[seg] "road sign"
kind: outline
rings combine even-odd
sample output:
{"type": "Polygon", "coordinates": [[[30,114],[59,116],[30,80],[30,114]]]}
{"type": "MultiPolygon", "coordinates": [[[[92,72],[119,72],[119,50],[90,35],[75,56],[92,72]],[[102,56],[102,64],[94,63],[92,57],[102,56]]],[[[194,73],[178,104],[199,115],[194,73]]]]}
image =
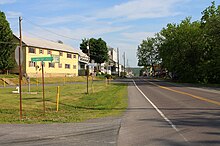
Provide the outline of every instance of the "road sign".
{"type": "Polygon", "coordinates": [[[32,63],[33,62],[44,61],[51,61],[52,62],[53,61],[53,57],[34,57],[36,58],[31,58],[32,63]]]}
{"type": "Polygon", "coordinates": [[[60,56],[58,55],[52,55],[53,59],[53,61],[51,62],[56,63],[60,63],[60,56]]]}
{"type": "MultiPolygon", "coordinates": [[[[19,65],[19,50],[20,46],[17,46],[15,50],[15,59],[17,64],[19,65]]],[[[21,64],[22,66],[23,58],[23,52],[21,48],[20,53],[21,57],[20,55],[21,60],[21,64]]]]}

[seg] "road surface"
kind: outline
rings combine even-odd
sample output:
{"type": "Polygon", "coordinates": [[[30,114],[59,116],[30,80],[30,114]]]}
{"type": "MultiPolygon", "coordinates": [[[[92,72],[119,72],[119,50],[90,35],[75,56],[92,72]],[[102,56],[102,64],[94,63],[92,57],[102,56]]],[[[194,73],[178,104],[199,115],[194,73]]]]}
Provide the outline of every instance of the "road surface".
{"type": "Polygon", "coordinates": [[[119,134],[118,145],[159,145],[164,146],[168,145],[177,146],[186,146],[191,145],[200,146],[215,146],[220,145],[220,91],[216,90],[192,87],[188,86],[180,86],[156,80],[142,79],[137,79],[134,86],[129,86],[129,108],[127,112],[124,116],[119,134]]]}

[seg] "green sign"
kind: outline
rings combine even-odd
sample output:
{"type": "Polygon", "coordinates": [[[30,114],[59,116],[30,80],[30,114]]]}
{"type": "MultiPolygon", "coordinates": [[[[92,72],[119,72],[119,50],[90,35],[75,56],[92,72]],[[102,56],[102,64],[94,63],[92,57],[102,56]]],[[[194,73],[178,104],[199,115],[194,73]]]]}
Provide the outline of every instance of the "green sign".
{"type": "Polygon", "coordinates": [[[52,62],[53,61],[53,57],[37,57],[35,58],[31,58],[32,63],[33,62],[42,61],[51,61],[52,62]]]}

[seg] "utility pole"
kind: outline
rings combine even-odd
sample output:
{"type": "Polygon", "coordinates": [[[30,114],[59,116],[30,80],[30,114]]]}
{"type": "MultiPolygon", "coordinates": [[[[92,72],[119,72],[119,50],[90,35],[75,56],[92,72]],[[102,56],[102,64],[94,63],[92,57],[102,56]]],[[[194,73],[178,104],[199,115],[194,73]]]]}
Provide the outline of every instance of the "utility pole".
{"type": "Polygon", "coordinates": [[[19,45],[20,43],[19,52],[19,88],[20,102],[20,120],[22,120],[22,92],[21,88],[22,88],[21,84],[22,76],[21,61],[21,56],[22,42],[22,32],[21,23],[22,19],[23,18],[19,17],[19,28],[20,36],[20,40],[19,45]]]}
{"type": "Polygon", "coordinates": [[[45,94],[44,81],[44,62],[43,61],[41,62],[42,68],[42,86],[43,92],[42,93],[43,99],[42,97],[43,103],[43,109],[44,115],[46,110],[45,105],[45,94]]]}
{"type": "Polygon", "coordinates": [[[117,48],[117,56],[118,68],[118,78],[120,76],[119,63],[119,48],[117,48]]]}
{"type": "Polygon", "coordinates": [[[123,57],[124,55],[124,78],[125,76],[125,51],[123,57]]]}
{"type": "Polygon", "coordinates": [[[88,52],[88,56],[89,58],[87,66],[87,72],[86,70],[87,74],[87,94],[89,94],[89,69],[90,55],[90,50],[89,41],[91,40],[88,40],[88,47],[87,45],[88,52]]]}

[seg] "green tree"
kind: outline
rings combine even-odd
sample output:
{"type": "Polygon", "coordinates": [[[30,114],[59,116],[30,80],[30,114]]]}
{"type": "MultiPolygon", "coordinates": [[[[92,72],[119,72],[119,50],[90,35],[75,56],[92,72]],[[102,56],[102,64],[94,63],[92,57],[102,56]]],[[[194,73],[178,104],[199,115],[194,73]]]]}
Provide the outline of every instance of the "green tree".
{"type": "Polygon", "coordinates": [[[153,38],[154,42],[152,44],[152,38],[144,41],[142,43],[138,48],[138,64],[142,66],[148,65],[151,60],[151,52],[155,47],[159,53],[159,58],[163,59],[162,60],[162,66],[167,69],[175,75],[180,80],[186,82],[193,82],[216,83],[220,83],[220,5],[215,7],[215,2],[212,2],[211,6],[207,7],[202,13],[203,15],[200,22],[198,21],[191,22],[191,18],[187,18],[178,24],[172,24],[170,23],[157,34],[155,38],[153,38]]]}
{"type": "Polygon", "coordinates": [[[205,9],[202,13],[203,15],[201,19],[202,27],[202,28],[204,32],[204,37],[203,37],[206,44],[206,46],[205,57],[203,66],[205,75],[204,74],[204,79],[206,82],[215,83],[220,83],[220,4],[217,8],[215,5],[215,2],[212,2],[212,5],[205,9]]]}
{"type": "Polygon", "coordinates": [[[93,60],[97,63],[105,63],[103,62],[108,61],[108,49],[105,41],[100,38],[98,39],[90,38],[92,39],[83,39],[81,45],[80,43],[80,48],[82,51],[84,53],[90,56],[90,63],[92,59],[93,60]],[[87,47],[87,46],[89,45],[89,51],[87,47]]]}
{"type": "Polygon", "coordinates": [[[138,62],[138,66],[152,66],[157,63],[158,63],[159,60],[158,55],[158,51],[156,43],[156,39],[154,38],[147,38],[147,39],[142,41],[142,42],[138,47],[137,52],[138,62]]]}
{"type": "Polygon", "coordinates": [[[13,42],[13,35],[12,30],[11,30],[8,22],[4,13],[0,11],[0,70],[4,73],[11,69],[15,66],[15,63],[14,58],[12,54],[14,53],[15,47],[14,43],[13,42]]]}
{"type": "Polygon", "coordinates": [[[201,26],[199,22],[191,22],[189,17],[185,19],[179,24],[168,24],[166,28],[163,28],[161,32],[160,31],[161,39],[160,37],[161,43],[159,49],[159,54],[162,59],[164,66],[171,72],[178,76],[179,80],[185,81],[188,82],[196,82],[199,80],[200,74],[199,66],[203,57],[204,48],[201,40],[202,38],[202,31],[200,27],[201,26]]]}

